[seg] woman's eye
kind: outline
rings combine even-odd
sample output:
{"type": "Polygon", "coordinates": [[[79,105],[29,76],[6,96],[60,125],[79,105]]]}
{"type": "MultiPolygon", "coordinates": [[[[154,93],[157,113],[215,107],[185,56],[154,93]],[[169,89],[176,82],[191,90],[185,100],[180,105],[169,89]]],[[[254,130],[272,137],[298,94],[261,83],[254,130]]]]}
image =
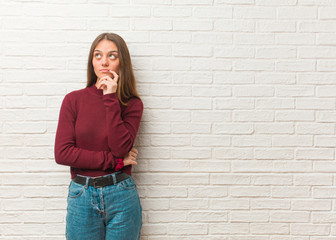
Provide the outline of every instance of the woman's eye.
{"type": "Polygon", "coordinates": [[[96,53],[95,56],[96,58],[100,58],[101,56],[101,54],[100,53],[96,53]]]}
{"type": "Polygon", "coordinates": [[[115,55],[111,54],[108,56],[112,59],[115,59],[117,57],[115,55]]]}

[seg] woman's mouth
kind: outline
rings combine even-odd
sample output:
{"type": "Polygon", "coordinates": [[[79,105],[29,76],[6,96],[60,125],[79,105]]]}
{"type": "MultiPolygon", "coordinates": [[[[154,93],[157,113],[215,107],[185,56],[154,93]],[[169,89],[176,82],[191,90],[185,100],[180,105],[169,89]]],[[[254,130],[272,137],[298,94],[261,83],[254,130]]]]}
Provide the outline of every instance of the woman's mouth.
{"type": "Polygon", "coordinates": [[[111,72],[107,69],[101,69],[100,71],[104,73],[108,73],[111,72]]]}

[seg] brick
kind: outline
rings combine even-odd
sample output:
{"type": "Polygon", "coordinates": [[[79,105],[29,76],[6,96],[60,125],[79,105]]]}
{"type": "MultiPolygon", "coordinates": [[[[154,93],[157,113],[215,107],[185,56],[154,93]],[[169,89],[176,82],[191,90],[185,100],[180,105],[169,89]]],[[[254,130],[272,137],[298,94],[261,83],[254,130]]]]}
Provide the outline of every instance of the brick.
{"type": "Polygon", "coordinates": [[[230,172],[230,164],[226,162],[220,161],[215,161],[213,160],[209,162],[209,160],[204,161],[200,160],[196,161],[191,161],[190,166],[192,170],[201,172],[205,171],[210,172],[230,172]]]}
{"type": "Polygon", "coordinates": [[[176,70],[184,71],[190,69],[190,61],[187,60],[182,58],[165,58],[163,59],[157,59],[155,62],[154,61],[152,66],[153,70],[156,70],[161,71],[163,70],[170,71],[172,67],[173,68],[176,70]]]}
{"type": "Polygon", "coordinates": [[[279,147],[284,147],[303,146],[307,147],[308,146],[312,146],[313,144],[313,140],[311,136],[297,135],[299,136],[285,136],[287,137],[281,136],[277,136],[273,137],[273,145],[279,147]]]}
{"type": "Polygon", "coordinates": [[[297,0],[285,0],[287,1],[279,0],[256,0],[256,4],[258,5],[269,6],[295,6],[297,4],[297,0]]]}
{"type": "Polygon", "coordinates": [[[217,97],[215,96],[220,97],[230,95],[231,91],[226,87],[225,87],[218,85],[214,85],[212,86],[193,86],[192,91],[192,95],[198,97],[210,97],[208,96],[217,97]]]}
{"type": "Polygon", "coordinates": [[[146,108],[151,109],[155,109],[170,108],[171,106],[171,99],[167,97],[168,98],[160,97],[142,97],[141,99],[146,107],[146,108]]]}
{"type": "Polygon", "coordinates": [[[222,210],[245,210],[249,209],[249,200],[240,198],[232,198],[228,199],[211,199],[210,202],[210,207],[211,209],[222,210]]]}
{"type": "Polygon", "coordinates": [[[293,180],[292,176],[284,175],[285,176],[277,175],[261,175],[257,176],[252,176],[251,179],[251,185],[264,185],[262,186],[269,185],[273,186],[282,185],[291,185],[293,184],[293,180]]]}
{"type": "Polygon", "coordinates": [[[223,19],[228,18],[228,19],[232,18],[233,13],[233,9],[230,7],[224,7],[218,6],[214,8],[215,7],[205,7],[201,6],[203,7],[194,7],[193,12],[193,16],[197,17],[198,18],[218,18],[223,19]]]}
{"type": "Polygon", "coordinates": [[[301,235],[305,236],[307,235],[311,236],[318,235],[318,236],[329,235],[330,231],[330,226],[326,225],[318,224],[308,224],[310,223],[304,224],[296,224],[296,223],[291,225],[291,231],[293,235],[301,235]]]}
{"type": "Polygon", "coordinates": [[[272,190],[272,197],[277,198],[307,198],[311,196],[311,192],[310,187],[273,187],[272,190]]]}
{"type": "Polygon", "coordinates": [[[151,136],[151,145],[154,146],[189,146],[191,141],[190,142],[190,137],[186,136],[186,137],[179,136],[177,137],[171,136],[173,137],[165,136],[151,136]]]}
{"type": "Polygon", "coordinates": [[[277,111],[275,114],[275,120],[278,121],[302,121],[304,122],[313,121],[314,117],[314,112],[310,110],[296,110],[294,111],[277,111]]]}
{"type": "Polygon", "coordinates": [[[310,176],[302,175],[296,175],[294,179],[294,185],[296,185],[301,186],[299,185],[306,186],[328,186],[332,185],[333,181],[332,176],[330,175],[314,175],[310,176]]]}
{"type": "Polygon", "coordinates": [[[252,149],[240,148],[236,148],[218,148],[214,149],[214,155],[215,159],[238,160],[236,159],[245,160],[252,159],[253,157],[253,153],[252,149]]]}
{"type": "Polygon", "coordinates": [[[315,160],[332,160],[334,156],[334,150],[329,148],[315,148],[313,149],[297,149],[296,153],[295,154],[296,159],[303,160],[308,160],[306,159],[315,160]]]}
{"type": "Polygon", "coordinates": [[[189,112],[185,110],[172,110],[168,111],[158,110],[155,112],[151,112],[151,116],[150,114],[147,119],[151,119],[151,121],[156,120],[154,121],[163,122],[170,122],[168,121],[177,122],[181,122],[190,121],[190,112],[189,112]]]}
{"type": "Polygon", "coordinates": [[[245,20],[233,19],[235,20],[227,19],[219,19],[214,22],[214,30],[218,32],[253,32],[255,28],[255,22],[251,20],[245,20]]]}
{"type": "Polygon", "coordinates": [[[285,45],[289,44],[294,45],[300,45],[300,46],[304,45],[315,44],[315,35],[310,33],[278,33],[275,38],[277,43],[280,45],[285,45]]]}
{"type": "Polygon", "coordinates": [[[222,123],[217,123],[213,124],[213,129],[214,133],[221,134],[239,135],[242,134],[252,134],[253,132],[253,125],[251,124],[243,123],[239,124],[237,123],[233,124],[227,123],[226,124],[222,123]]]}
{"type": "Polygon", "coordinates": [[[269,122],[274,121],[274,112],[272,111],[245,111],[239,110],[241,111],[235,111],[233,118],[235,122],[269,122]]]}
{"type": "MultiPolygon", "coordinates": [[[[248,33],[239,33],[237,34],[236,35],[236,43],[240,45],[267,45],[274,44],[274,38],[273,34],[261,33],[254,34],[248,33]]],[[[265,62],[266,64],[266,61],[265,62]]]]}
{"type": "Polygon", "coordinates": [[[173,123],[172,126],[172,132],[175,133],[210,133],[210,131],[211,125],[205,123],[193,124],[173,123]]]}
{"type": "Polygon", "coordinates": [[[306,33],[318,33],[316,32],[323,33],[334,33],[336,28],[336,24],[334,22],[326,21],[303,21],[298,24],[298,28],[299,32],[306,33]]]}
{"type": "Polygon", "coordinates": [[[160,223],[179,222],[186,222],[187,218],[187,214],[182,212],[178,212],[176,211],[174,212],[172,211],[168,213],[165,211],[159,212],[161,211],[156,211],[154,212],[148,211],[147,215],[147,219],[148,223],[160,223]]]}
{"type": "Polygon", "coordinates": [[[223,224],[218,224],[210,225],[209,230],[210,234],[218,235],[219,234],[227,234],[231,235],[240,234],[247,234],[249,231],[249,224],[247,223],[221,223],[223,224]]]}
{"type": "Polygon", "coordinates": [[[148,30],[153,31],[158,31],[158,30],[162,31],[166,30],[167,31],[172,30],[173,26],[172,21],[163,19],[157,20],[159,19],[151,20],[153,19],[139,18],[133,18],[131,22],[131,29],[133,30],[140,31],[144,31],[148,30]]]}
{"type": "Polygon", "coordinates": [[[212,21],[210,21],[206,19],[207,20],[173,20],[173,30],[180,31],[196,31],[194,30],[201,31],[207,31],[212,30],[213,26],[213,25],[212,21]]]}
{"type": "Polygon", "coordinates": [[[294,133],[294,128],[293,124],[279,123],[259,123],[255,125],[255,133],[260,134],[290,134],[294,133]]]}
{"type": "Polygon", "coordinates": [[[167,199],[141,199],[141,205],[144,211],[148,211],[152,210],[156,211],[160,210],[158,211],[168,210],[169,208],[169,200],[167,199]]]}
{"type": "Polygon", "coordinates": [[[276,9],[274,8],[261,7],[257,6],[251,7],[243,6],[236,9],[235,8],[234,16],[239,19],[275,19],[276,17],[276,9]]]}
{"type": "Polygon", "coordinates": [[[255,56],[255,49],[250,47],[218,47],[220,48],[215,48],[214,51],[216,57],[229,58],[254,58],[255,56]]]}
{"type": "Polygon", "coordinates": [[[233,212],[231,215],[231,222],[248,222],[246,223],[255,222],[268,222],[269,220],[269,213],[265,211],[247,211],[249,212],[241,211],[233,212]]]}
{"type": "Polygon", "coordinates": [[[330,124],[326,123],[321,123],[311,124],[301,123],[297,125],[296,132],[299,134],[312,134],[317,135],[330,134],[334,134],[334,126],[330,124]]]}
{"type": "Polygon", "coordinates": [[[277,223],[251,223],[250,229],[252,234],[273,234],[271,235],[280,234],[289,234],[290,230],[289,228],[289,224],[277,223]]]}
{"type": "Polygon", "coordinates": [[[331,206],[332,206],[331,200],[327,200],[321,199],[323,200],[315,199],[313,200],[293,200],[292,202],[292,206],[293,210],[298,211],[326,211],[331,210],[331,206]]]}
{"type": "Polygon", "coordinates": [[[336,54],[336,48],[328,46],[329,47],[319,46],[317,47],[302,47],[298,49],[298,57],[304,59],[310,59],[315,58],[313,59],[330,58],[335,58],[336,54]]]}
{"type": "Polygon", "coordinates": [[[257,32],[265,33],[269,33],[271,32],[275,33],[294,32],[296,31],[296,25],[294,21],[281,21],[261,20],[257,22],[256,25],[257,32]]]}
{"type": "MultiPolygon", "coordinates": [[[[237,71],[273,71],[275,67],[273,62],[268,61],[264,60],[237,60],[235,63],[233,68],[237,71]]],[[[257,39],[256,41],[258,41],[257,39]]]]}
{"type": "Polygon", "coordinates": [[[178,210],[187,210],[185,209],[192,210],[203,210],[208,209],[208,200],[206,199],[171,199],[170,201],[170,205],[171,209],[178,210]]]}
{"type": "Polygon", "coordinates": [[[296,58],[297,52],[296,48],[287,48],[283,47],[279,48],[272,47],[269,47],[265,48],[257,48],[256,53],[256,58],[267,59],[279,59],[277,58],[285,59],[289,59],[296,58]]]}
{"type": "Polygon", "coordinates": [[[251,177],[249,176],[241,175],[217,174],[213,173],[215,174],[211,174],[210,182],[214,184],[234,185],[247,185],[251,183],[251,177]]]}
{"type": "Polygon", "coordinates": [[[226,188],[222,186],[218,187],[219,186],[203,187],[194,187],[190,186],[189,188],[188,186],[188,196],[190,196],[192,198],[206,198],[210,197],[211,198],[220,198],[227,197],[228,195],[228,188],[226,188]]]}
{"type": "Polygon", "coordinates": [[[334,7],[330,7],[330,6],[328,7],[322,7],[318,9],[319,11],[319,17],[320,19],[324,19],[328,20],[335,19],[335,15],[334,14],[336,10],[336,8],[334,7]]]}
{"type": "Polygon", "coordinates": [[[291,161],[276,161],[278,162],[274,162],[274,172],[294,173],[301,172],[311,172],[313,168],[311,162],[307,162],[291,161]]]}
{"type": "Polygon", "coordinates": [[[232,142],[233,146],[240,147],[255,146],[253,147],[260,146],[270,146],[271,144],[271,138],[267,136],[235,136],[232,138],[232,142]]]}
{"type": "Polygon", "coordinates": [[[161,186],[159,187],[146,187],[146,189],[148,192],[146,193],[146,197],[153,198],[177,198],[186,197],[187,195],[187,189],[183,187],[165,187],[161,186]]]}
{"type": "Polygon", "coordinates": [[[190,148],[178,149],[176,148],[172,153],[172,158],[175,159],[183,158],[198,159],[202,159],[206,158],[206,159],[210,158],[211,153],[210,149],[206,148],[190,148]]]}
{"type": "Polygon", "coordinates": [[[280,210],[278,209],[286,210],[290,210],[290,205],[291,207],[290,200],[282,199],[252,199],[251,202],[251,209],[262,210],[280,210]]]}
{"type": "MultiPolygon", "coordinates": [[[[207,72],[177,72],[179,73],[175,73],[173,78],[174,82],[174,83],[185,84],[210,84],[212,81],[212,74],[211,74],[207,72]]],[[[206,89],[207,89],[205,86],[201,87],[200,85],[199,88],[206,89]]],[[[224,94],[223,91],[222,94],[224,94]]]]}
{"type": "Polygon", "coordinates": [[[194,224],[196,223],[190,224],[185,224],[179,223],[181,224],[169,224],[168,227],[168,233],[173,234],[171,235],[188,234],[188,235],[191,234],[191,235],[198,234],[206,234],[207,232],[207,225],[203,224],[194,224]]]}
{"type": "Polygon", "coordinates": [[[45,122],[12,122],[10,123],[5,123],[5,124],[4,128],[6,133],[44,133],[46,130],[46,126],[45,122]]]}
{"type": "Polygon", "coordinates": [[[151,32],[150,39],[152,42],[165,43],[187,43],[191,42],[192,36],[190,33],[178,32],[151,32]]]}
{"type": "Polygon", "coordinates": [[[228,99],[223,98],[219,98],[215,100],[216,105],[216,109],[222,110],[237,109],[253,109],[254,107],[254,102],[256,102],[252,99],[244,98],[226,98],[228,99]]]}
{"type": "Polygon", "coordinates": [[[281,19],[317,19],[318,13],[317,8],[315,7],[283,7],[278,9],[278,17],[281,19]]]}
{"type": "Polygon", "coordinates": [[[316,65],[315,61],[307,60],[303,60],[299,61],[295,60],[289,60],[285,61],[278,61],[276,64],[276,68],[278,71],[293,72],[297,72],[314,71],[316,67],[315,65],[316,65]]]}
{"type": "MultiPolygon", "coordinates": [[[[191,121],[196,122],[217,122],[230,121],[231,119],[231,115],[229,112],[223,111],[219,111],[197,110],[193,110],[191,114],[191,121]]],[[[216,130],[213,131],[217,132],[216,130]]]]}
{"type": "Polygon", "coordinates": [[[133,56],[137,57],[156,56],[171,56],[172,52],[172,50],[171,46],[165,45],[146,46],[141,46],[133,45],[129,47],[129,49],[132,53],[133,56]]]}
{"type": "Polygon", "coordinates": [[[200,147],[205,147],[209,146],[212,147],[219,146],[217,147],[224,146],[229,146],[231,143],[231,141],[229,137],[227,136],[219,136],[214,135],[210,136],[193,136],[191,141],[191,145],[193,146],[200,147]]]}
{"type": "Polygon", "coordinates": [[[212,99],[203,97],[201,98],[190,98],[182,97],[180,98],[176,98],[172,99],[172,108],[175,109],[182,109],[201,110],[208,110],[212,109],[212,99]]]}
{"type": "Polygon", "coordinates": [[[236,197],[266,197],[271,195],[271,189],[268,187],[258,187],[254,186],[252,187],[231,187],[231,196],[236,197]]]}
{"type": "Polygon", "coordinates": [[[317,111],[317,122],[333,122],[334,117],[336,116],[334,112],[322,111],[317,111]]]}
{"type": "MultiPolygon", "coordinates": [[[[206,32],[208,33],[197,33],[193,34],[193,41],[194,43],[209,44],[232,44],[233,42],[233,34],[229,33],[219,33],[213,34],[206,32]]],[[[215,52],[216,54],[216,49],[215,52]]]]}
{"type": "MultiPolygon", "coordinates": [[[[188,160],[163,160],[158,160],[154,159],[156,160],[149,160],[148,162],[148,166],[143,170],[148,171],[157,171],[176,172],[191,172],[190,165],[188,160]],[[174,165],[175,167],[173,168],[170,166],[174,165]]],[[[141,162],[140,166],[143,166],[145,163],[141,162]]]]}
{"type": "Polygon", "coordinates": [[[212,212],[206,211],[193,211],[189,213],[187,217],[188,217],[188,222],[199,222],[197,223],[204,222],[209,222],[207,223],[216,222],[222,222],[220,223],[227,222],[228,220],[228,214],[227,212],[223,212],[211,211],[212,212]]]}
{"type": "Polygon", "coordinates": [[[322,198],[323,199],[331,199],[335,198],[336,193],[336,189],[333,187],[314,187],[312,191],[313,191],[313,197],[318,199],[322,198]]]}
{"type": "Polygon", "coordinates": [[[277,84],[281,84],[290,85],[295,83],[296,82],[296,78],[295,74],[291,73],[286,73],[282,72],[284,73],[256,73],[255,76],[255,82],[259,84],[273,84],[271,85],[277,84]]]}

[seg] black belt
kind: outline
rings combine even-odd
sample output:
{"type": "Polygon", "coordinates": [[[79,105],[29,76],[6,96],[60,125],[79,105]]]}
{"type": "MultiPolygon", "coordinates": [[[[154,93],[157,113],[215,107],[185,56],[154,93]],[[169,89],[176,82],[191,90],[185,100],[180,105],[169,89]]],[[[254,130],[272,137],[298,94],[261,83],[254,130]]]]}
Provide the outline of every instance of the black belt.
{"type": "MultiPolygon", "coordinates": [[[[104,187],[110,185],[114,184],[113,178],[112,175],[105,176],[99,177],[84,177],[78,175],[71,180],[82,185],[86,185],[87,178],[89,178],[88,184],[89,186],[93,186],[96,188],[104,187]]],[[[130,176],[126,173],[122,172],[122,173],[115,175],[116,179],[116,183],[117,183],[126,179],[130,176]]]]}

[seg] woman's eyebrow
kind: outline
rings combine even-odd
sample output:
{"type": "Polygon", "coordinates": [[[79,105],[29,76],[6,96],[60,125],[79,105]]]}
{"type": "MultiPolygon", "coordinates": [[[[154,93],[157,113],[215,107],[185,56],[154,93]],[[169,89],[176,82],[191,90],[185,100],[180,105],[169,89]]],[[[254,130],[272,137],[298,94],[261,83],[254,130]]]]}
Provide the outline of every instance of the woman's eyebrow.
{"type": "MultiPolygon", "coordinates": [[[[118,51],[114,50],[112,50],[107,53],[115,52],[118,53],[118,51]]],[[[102,52],[101,50],[93,50],[95,51],[102,52]]]]}

